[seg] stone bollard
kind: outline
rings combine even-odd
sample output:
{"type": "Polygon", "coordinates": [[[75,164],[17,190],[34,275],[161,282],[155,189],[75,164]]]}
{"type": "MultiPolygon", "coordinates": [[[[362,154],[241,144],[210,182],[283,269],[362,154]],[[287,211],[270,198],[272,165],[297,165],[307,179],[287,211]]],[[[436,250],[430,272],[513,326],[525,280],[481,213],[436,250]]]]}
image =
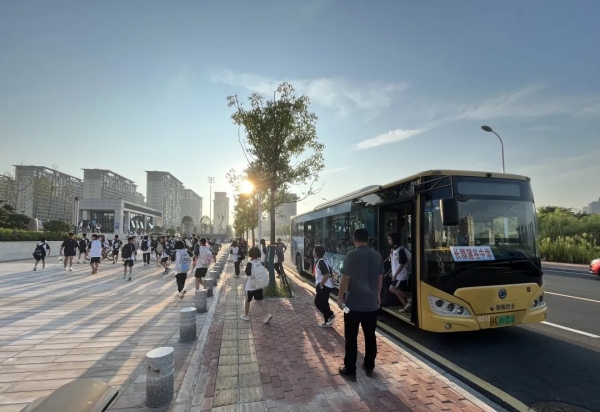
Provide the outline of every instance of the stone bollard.
{"type": "Polygon", "coordinates": [[[152,350],[146,354],[147,375],[146,380],[146,406],[153,408],[158,408],[170,404],[174,397],[174,348],[170,347],[161,347],[152,350]]]}
{"type": "Polygon", "coordinates": [[[207,285],[207,298],[212,297],[214,296],[214,292],[213,289],[215,285],[215,278],[209,277],[208,277],[204,279],[204,280],[207,285]]]}
{"type": "Polygon", "coordinates": [[[212,269],[216,271],[219,275],[222,271],[222,265],[220,263],[216,263],[216,264],[212,266],[214,267],[212,269]]]}
{"type": "Polygon", "coordinates": [[[207,290],[203,289],[200,289],[195,291],[195,305],[197,313],[203,313],[207,312],[207,290]]]}
{"type": "Polygon", "coordinates": [[[215,286],[217,281],[216,281],[219,277],[220,276],[219,272],[213,269],[212,269],[208,271],[207,277],[209,277],[215,279],[215,286]]]}
{"type": "Polygon", "coordinates": [[[180,310],[180,337],[179,341],[183,343],[187,343],[192,342],[196,340],[196,308],[185,308],[180,310]]]}

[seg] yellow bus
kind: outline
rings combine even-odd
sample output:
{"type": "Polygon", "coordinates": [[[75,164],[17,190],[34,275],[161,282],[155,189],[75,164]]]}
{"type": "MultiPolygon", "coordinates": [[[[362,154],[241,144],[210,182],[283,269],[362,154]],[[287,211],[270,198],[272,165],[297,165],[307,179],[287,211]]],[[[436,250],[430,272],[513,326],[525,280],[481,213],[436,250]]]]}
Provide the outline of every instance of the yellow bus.
{"type": "Polygon", "coordinates": [[[338,281],[345,254],[354,249],[352,234],[356,228],[366,228],[370,235],[369,246],[380,253],[384,260],[388,260],[390,249],[387,239],[391,232],[400,234],[401,244],[410,251],[412,271],[408,282],[414,304],[409,312],[400,312],[400,303],[396,295],[390,292],[391,276],[385,276],[382,291],[382,310],[425,330],[437,332],[471,331],[513,325],[543,322],[546,318],[546,306],[537,231],[537,221],[530,179],[520,175],[469,171],[429,170],[383,186],[370,186],[320,205],[310,212],[293,217],[291,221],[292,241],[290,250],[299,273],[311,274],[314,263],[313,250],[316,245],[323,245],[334,268],[334,282],[338,281]]]}

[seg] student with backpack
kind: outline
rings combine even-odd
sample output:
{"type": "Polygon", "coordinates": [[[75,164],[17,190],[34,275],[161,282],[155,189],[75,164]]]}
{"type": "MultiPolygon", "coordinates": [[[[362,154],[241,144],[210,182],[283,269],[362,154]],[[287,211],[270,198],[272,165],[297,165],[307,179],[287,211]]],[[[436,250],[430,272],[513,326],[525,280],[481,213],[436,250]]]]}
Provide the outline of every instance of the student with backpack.
{"type": "Polygon", "coordinates": [[[147,235],[145,236],[144,236],[142,241],[141,244],[141,249],[143,256],[143,258],[144,266],[149,265],[150,265],[151,247],[151,241],[149,240],[147,235]]]}
{"type": "Polygon", "coordinates": [[[389,291],[395,294],[398,298],[403,306],[398,312],[403,313],[410,311],[412,304],[412,297],[410,293],[410,289],[408,284],[410,269],[411,254],[406,248],[400,245],[400,238],[399,234],[394,232],[388,236],[388,241],[392,248],[390,254],[392,285],[390,285],[389,291]]]}
{"type": "Polygon", "coordinates": [[[191,268],[191,257],[183,241],[177,241],[175,244],[175,251],[171,260],[175,262],[175,274],[178,291],[178,295],[180,299],[184,297],[186,292],[184,288],[188,273],[191,268]]]}
{"type": "Polygon", "coordinates": [[[119,253],[120,250],[122,245],[122,241],[119,239],[118,235],[115,235],[112,244],[112,257],[113,263],[114,265],[118,261],[119,253]]]}
{"type": "Polygon", "coordinates": [[[121,255],[124,261],[124,269],[123,278],[124,280],[127,276],[128,267],[129,269],[129,275],[127,279],[128,281],[132,281],[132,269],[134,265],[135,257],[135,250],[134,237],[128,237],[128,243],[123,246],[121,253],[121,255]]]}
{"type": "Polygon", "coordinates": [[[92,240],[88,247],[90,259],[90,264],[92,268],[92,274],[97,274],[103,250],[103,242],[98,239],[98,234],[92,234],[92,240]]]}
{"type": "Polygon", "coordinates": [[[336,317],[330,307],[329,302],[330,294],[334,286],[331,279],[331,275],[333,271],[332,265],[325,257],[325,248],[319,245],[314,248],[313,255],[316,261],[313,270],[316,283],[316,295],[314,301],[314,303],[317,308],[324,316],[324,322],[319,324],[320,327],[331,327],[336,317]]]}
{"type": "Polygon", "coordinates": [[[247,296],[245,303],[244,315],[241,315],[240,318],[245,321],[250,321],[249,313],[250,303],[253,299],[258,303],[261,309],[266,314],[263,323],[265,324],[269,323],[274,315],[269,313],[263,301],[263,288],[267,287],[269,282],[269,276],[267,270],[260,262],[261,254],[259,247],[251,247],[248,254],[249,258],[246,267],[245,272],[248,277],[245,288],[247,296]]]}
{"type": "Polygon", "coordinates": [[[84,262],[89,259],[87,254],[87,250],[90,242],[88,238],[86,233],[82,233],[82,239],[79,241],[78,245],[79,253],[78,258],[78,262],[76,263],[80,264],[81,258],[83,254],[84,259],[84,262]]]}
{"type": "Polygon", "coordinates": [[[198,247],[196,256],[195,273],[195,287],[198,291],[201,284],[206,290],[207,286],[203,279],[206,275],[210,265],[214,260],[211,248],[207,246],[207,241],[205,238],[201,238],[198,247]]]}
{"type": "Polygon", "coordinates": [[[33,253],[33,256],[35,260],[33,271],[37,270],[38,263],[41,261],[42,263],[42,268],[45,268],[45,257],[49,255],[51,250],[50,246],[46,243],[46,239],[41,237],[41,241],[37,244],[35,249],[33,253]]]}
{"type": "Polygon", "coordinates": [[[240,261],[239,257],[240,253],[240,246],[239,248],[238,243],[235,239],[231,245],[229,253],[229,260],[233,262],[234,263],[235,273],[236,276],[239,276],[240,272],[240,261]]]}

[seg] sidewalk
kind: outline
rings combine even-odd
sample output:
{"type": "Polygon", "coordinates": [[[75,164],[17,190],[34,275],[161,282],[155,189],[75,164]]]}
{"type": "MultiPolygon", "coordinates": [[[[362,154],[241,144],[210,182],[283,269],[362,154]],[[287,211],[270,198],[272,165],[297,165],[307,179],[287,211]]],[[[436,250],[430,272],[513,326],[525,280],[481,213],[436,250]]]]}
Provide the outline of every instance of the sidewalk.
{"type": "MultiPolygon", "coordinates": [[[[366,377],[362,371],[358,370],[358,383],[348,382],[337,373],[337,368],[342,365],[344,354],[343,321],[340,310],[334,309],[339,316],[334,328],[320,328],[316,325],[322,320],[313,304],[314,294],[301,285],[295,285],[296,297],[291,299],[268,300],[267,305],[274,317],[267,326],[262,323],[263,316],[257,304],[251,304],[251,323],[239,319],[243,309],[245,276],[236,277],[231,274],[233,268],[230,263],[224,273],[213,322],[210,327],[203,360],[196,373],[191,402],[174,407],[172,411],[299,411],[405,411],[409,410],[432,411],[489,411],[494,410],[408,353],[379,336],[376,373],[373,378],[366,377]]],[[[359,350],[365,347],[359,335],[359,350]]],[[[362,351],[359,355],[359,366],[362,358],[362,351]]]]}

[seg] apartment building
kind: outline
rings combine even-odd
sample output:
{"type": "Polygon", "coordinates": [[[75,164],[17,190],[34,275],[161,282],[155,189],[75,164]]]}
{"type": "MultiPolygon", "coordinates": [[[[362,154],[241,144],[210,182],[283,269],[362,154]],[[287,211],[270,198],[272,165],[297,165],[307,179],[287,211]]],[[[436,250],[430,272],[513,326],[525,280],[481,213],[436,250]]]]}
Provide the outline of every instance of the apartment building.
{"type": "Polygon", "coordinates": [[[83,192],[83,198],[108,199],[122,199],[128,202],[144,206],[144,195],[138,192],[135,182],[109,170],[103,169],[83,169],[84,173],[83,192]]]}
{"type": "Polygon", "coordinates": [[[182,210],[181,206],[183,198],[184,187],[182,182],[168,172],[160,171],[146,171],[147,175],[146,200],[147,207],[161,212],[163,225],[164,229],[174,229],[181,225],[182,214],[182,210]]]}
{"type": "Polygon", "coordinates": [[[194,221],[194,225],[199,225],[202,214],[202,198],[192,190],[187,188],[183,190],[183,197],[181,205],[181,214],[182,218],[185,216],[190,216],[194,221]]]}
{"type": "Polygon", "coordinates": [[[83,180],[44,166],[31,166],[17,165],[15,169],[15,180],[16,184],[15,197],[15,208],[20,212],[44,222],[50,220],[64,220],[72,224],[75,217],[75,197],[81,198],[83,193],[83,180]]]}
{"type": "Polygon", "coordinates": [[[226,192],[214,192],[213,222],[214,230],[223,234],[229,224],[229,198],[226,192]]]}
{"type": "Polygon", "coordinates": [[[14,178],[4,175],[0,175],[0,206],[6,205],[6,204],[14,207],[15,203],[15,182],[14,178]]]}

